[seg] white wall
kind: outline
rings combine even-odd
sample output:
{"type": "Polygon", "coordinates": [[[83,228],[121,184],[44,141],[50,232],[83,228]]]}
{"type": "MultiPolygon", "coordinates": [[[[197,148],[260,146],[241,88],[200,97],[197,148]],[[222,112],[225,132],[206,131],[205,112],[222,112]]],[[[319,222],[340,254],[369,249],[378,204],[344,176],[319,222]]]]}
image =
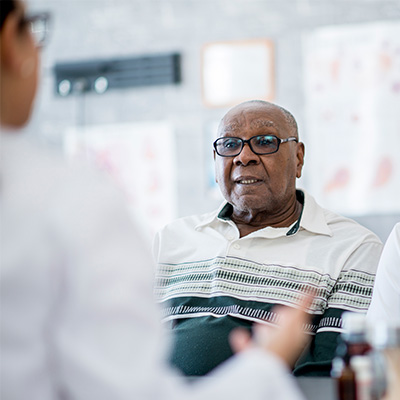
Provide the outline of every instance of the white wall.
{"type": "MultiPolygon", "coordinates": [[[[201,96],[201,49],[205,43],[226,40],[265,38],[272,40],[275,46],[275,78],[276,96],[274,101],[291,111],[298,121],[301,137],[307,143],[307,130],[304,113],[302,34],[322,26],[377,21],[400,20],[400,1],[394,0],[157,0],[30,0],[30,7],[35,10],[50,10],[54,17],[49,45],[43,52],[43,71],[42,86],[34,119],[28,130],[57,147],[61,147],[64,133],[68,127],[74,126],[146,121],[170,121],[176,133],[176,144],[178,216],[209,211],[221,201],[209,192],[205,173],[212,149],[209,128],[228,110],[223,108],[210,109],[204,106],[201,96]],[[182,55],[182,83],[178,85],[118,90],[109,92],[102,96],[91,94],[81,97],[61,98],[55,95],[53,67],[56,62],[125,57],[178,50],[182,55]]],[[[385,239],[390,228],[400,216],[396,214],[382,216],[366,215],[359,219],[385,239]]],[[[307,181],[307,163],[303,172],[307,181]]]]}

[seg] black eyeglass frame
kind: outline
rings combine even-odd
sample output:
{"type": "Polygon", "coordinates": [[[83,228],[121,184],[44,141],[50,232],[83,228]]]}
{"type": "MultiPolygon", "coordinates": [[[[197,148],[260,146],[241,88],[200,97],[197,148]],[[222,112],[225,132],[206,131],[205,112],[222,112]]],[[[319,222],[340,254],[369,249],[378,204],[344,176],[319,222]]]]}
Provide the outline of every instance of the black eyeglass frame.
{"type": "Polygon", "coordinates": [[[36,46],[41,47],[45,46],[48,37],[49,27],[51,16],[49,12],[40,12],[42,13],[29,14],[22,16],[20,20],[20,24],[21,28],[26,27],[30,25],[30,33],[33,37],[35,41],[36,46]],[[45,29],[42,32],[42,38],[39,39],[37,34],[33,31],[32,27],[37,21],[41,21],[45,29]]]}
{"type": "Polygon", "coordinates": [[[292,141],[298,142],[298,139],[295,137],[291,137],[284,139],[282,139],[274,135],[256,135],[247,140],[242,139],[237,137],[221,137],[215,140],[213,144],[214,149],[218,156],[225,157],[235,157],[239,155],[242,151],[246,142],[254,154],[258,155],[267,155],[276,153],[279,150],[280,144],[292,141]],[[277,140],[277,145],[276,150],[267,153],[256,151],[253,148],[251,144],[251,140],[259,137],[272,137],[277,140]],[[224,155],[219,153],[217,149],[217,142],[224,139],[235,139],[241,141],[241,146],[237,153],[228,155],[224,155]]]}

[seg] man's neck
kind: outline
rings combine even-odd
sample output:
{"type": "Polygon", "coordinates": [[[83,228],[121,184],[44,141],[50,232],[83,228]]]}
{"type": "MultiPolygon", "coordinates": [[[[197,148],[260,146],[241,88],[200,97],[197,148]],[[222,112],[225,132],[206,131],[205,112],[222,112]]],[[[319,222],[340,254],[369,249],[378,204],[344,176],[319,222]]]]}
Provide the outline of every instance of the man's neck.
{"type": "Polygon", "coordinates": [[[240,238],[258,230],[268,227],[273,227],[277,228],[282,227],[288,227],[298,220],[301,214],[303,206],[301,202],[297,199],[295,199],[291,206],[279,213],[272,214],[272,213],[264,211],[260,212],[237,212],[234,208],[231,218],[238,228],[240,233],[240,238]]]}

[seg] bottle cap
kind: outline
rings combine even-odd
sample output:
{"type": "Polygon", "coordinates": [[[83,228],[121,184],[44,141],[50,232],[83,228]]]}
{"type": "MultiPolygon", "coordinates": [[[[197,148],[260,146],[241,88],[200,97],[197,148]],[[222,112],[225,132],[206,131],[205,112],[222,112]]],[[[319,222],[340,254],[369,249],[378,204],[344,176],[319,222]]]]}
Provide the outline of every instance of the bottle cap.
{"type": "Polygon", "coordinates": [[[362,334],[366,333],[367,322],[366,321],[366,315],[361,313],[351,312],[344,312],[342,315],[342,326],[344,329],[343,335],[346,336],[352,334],[362,334]]]}
{"type": "Polygon", "coordinates": [[[372,375],[372,361],[370,357],[366,356],[353,356],[350,361],[350,364],[357,374],[364,376],[368,376],[372,375]]]}

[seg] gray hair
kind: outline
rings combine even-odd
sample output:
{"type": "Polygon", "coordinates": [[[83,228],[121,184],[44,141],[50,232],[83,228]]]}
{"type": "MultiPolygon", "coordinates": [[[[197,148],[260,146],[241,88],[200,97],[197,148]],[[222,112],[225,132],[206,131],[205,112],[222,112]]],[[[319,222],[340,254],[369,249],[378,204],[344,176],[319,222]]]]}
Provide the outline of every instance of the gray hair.
{"type": "MultiPolygon", "coordinates": [[[[243,102],[232,108],[233,109],[240,106],[248,104],[257,104],[272,108],[276,108],[280,110],[282,113],[285,119],[285,121],[291,129],[296,137],[298,137],[298,126],[296,120],[292,114],[289,111],[282,107],[276,104],[267,101],[261,100],[251,100],[243,102]]],[[[221,121],[220,126],[223,121],[225,117],[226,116],[224,116],[221,121]]]]}

